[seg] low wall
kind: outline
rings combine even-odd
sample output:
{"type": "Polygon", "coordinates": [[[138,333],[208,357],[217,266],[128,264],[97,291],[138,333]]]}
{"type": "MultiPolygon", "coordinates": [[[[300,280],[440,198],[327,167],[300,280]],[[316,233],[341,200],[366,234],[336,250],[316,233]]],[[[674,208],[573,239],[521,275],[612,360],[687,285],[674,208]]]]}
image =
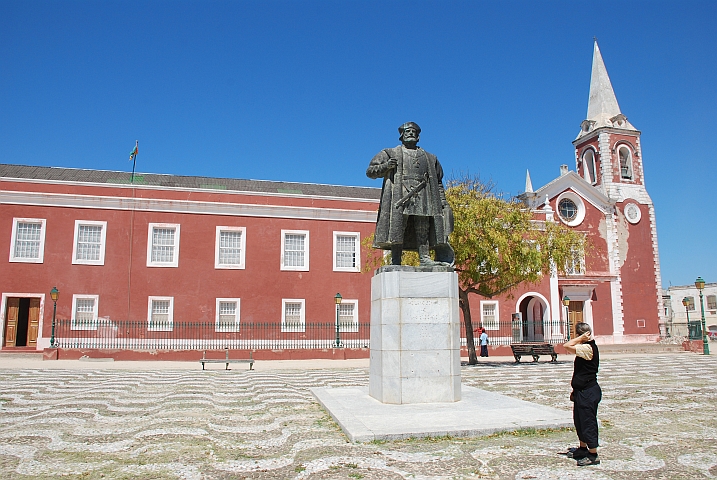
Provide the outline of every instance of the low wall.
{"type": "MultiPolygon", "coordinates": [[[[49,348],[44,351],[43,360],[76,360],[82,357],[97,358],[111,358],[117,361],[147,361],[151,360],[164,361],[200,361],[205,350],[177,350],[173,351],[163,350],[85,349],[66,349],[62,348],[54,349],[49,348]]],[[[307,349],[287,350],[229,350],[229,359],[248,359],[250,355],[256,360],[293,360],[326,359],[337,360],[369,358],[369,348],[356,349],[343,348],[314,350],[307,349]]],[[[224,359],[226,350],[206,350],[206,358],[215,359],[224,359]]]]}

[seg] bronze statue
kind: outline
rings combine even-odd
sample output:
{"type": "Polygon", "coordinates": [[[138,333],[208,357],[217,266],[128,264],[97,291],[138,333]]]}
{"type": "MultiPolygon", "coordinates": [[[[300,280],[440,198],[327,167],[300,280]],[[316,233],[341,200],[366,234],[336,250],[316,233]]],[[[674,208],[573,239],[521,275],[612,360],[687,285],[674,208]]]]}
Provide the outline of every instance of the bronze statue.
{"type": "Polygon", "coordinates": [[[418,251],[421,266],[452,266],[454,262],[454,253],[447,239],[453,228],[453,216],[452,211],[446,200],[442,179],[443,171],[437,157],[417,146],[421,129],[415,122],[408,122],[398,128],[402,145],[380,151],[371,161],[366,173],[370,179],[384,178],[373,247],[391,251],[393,265],[400,265],[402,250],[418,251]],[[430,249],[435,250],[435,261],[430,258],[430,249]]]}

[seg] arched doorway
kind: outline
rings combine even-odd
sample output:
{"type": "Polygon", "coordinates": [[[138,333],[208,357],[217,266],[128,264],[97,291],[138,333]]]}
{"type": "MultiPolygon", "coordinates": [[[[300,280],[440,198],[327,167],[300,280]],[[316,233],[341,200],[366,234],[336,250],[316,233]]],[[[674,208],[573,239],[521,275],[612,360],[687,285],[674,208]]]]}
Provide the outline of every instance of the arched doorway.
{"type": "Polygon", "coordinates": [[[549,322],[549,311],[547,303],[544,299],[534,294],[528,294],[519,301],[519,310],[522,320],[522,341],[531,342],[541,342],[545,340],[545,334],[546,322],[549,322]]]}

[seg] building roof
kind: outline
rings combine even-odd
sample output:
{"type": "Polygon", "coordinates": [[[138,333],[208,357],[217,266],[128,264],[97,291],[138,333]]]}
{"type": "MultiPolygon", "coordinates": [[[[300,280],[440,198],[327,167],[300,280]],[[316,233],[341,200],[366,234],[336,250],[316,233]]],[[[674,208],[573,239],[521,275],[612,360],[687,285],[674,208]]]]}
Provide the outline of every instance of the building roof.
{"type": "MultiPolygon", "coordinates": [[[[250,192],[287,194],[376,200],[380,198],[381,188],[329,185],[305,183],[206,177],[143,173],[135,173],[133,183],[138,187],[148,186],[250,192]]],[[[0,178],[53,181],[127,185],[131,184],[131,172],[95,170],[55,167],[45,167],[5,164],[0,164],[0,178]]]]}

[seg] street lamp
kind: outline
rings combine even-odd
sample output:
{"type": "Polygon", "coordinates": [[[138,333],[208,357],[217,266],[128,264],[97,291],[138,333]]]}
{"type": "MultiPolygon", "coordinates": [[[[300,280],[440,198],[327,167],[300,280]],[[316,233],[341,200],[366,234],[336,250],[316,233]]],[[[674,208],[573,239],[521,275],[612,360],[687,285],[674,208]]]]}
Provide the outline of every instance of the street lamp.
{"type": "Polygon", "coordinates": [[[698,277],[695,281],[695,285],[699,290],[701,309],[701,325],[702,329],[703,349],[703,355],[710,355],[709,348],[709,343],[708,338],[706,332],[706,326],[704,310],[703,295],[703,290],[705,285],[705,281],[702,277],[698,277]]]}
{"type": "Polygon", "coordinates": [[[682,303],[686,310],[687,320],[688,332],[688,336],[689,334],[690,325],[689,314],[689,305],[690,303],[688,297],[684,297],[682,301],[682,303]]]}
{"type": "Polygon", "coordinates": [[[571,331],[569,317],[569,312],[568,308],[570,303],[570,301],[569,297],[565,296],[563,297],[562,304],[566,307],[565,310],[566,325],[567,331],[567,339],[570,340],[570,335],[571,331]]]}
{"type": "Polygon", "coordinates": [[[54,304],[53,311],[52,326],[50,343],[50,347],[53,348],[55,347],[55,337],[56,315],[56,307],[57,301],[59,297],[59,291],[55,286],[51,289],[50,294],[51,298],[54,304]]]}
{"type": "Polygon", "coordinates": [[[342,297],[340,293],[338,293],[334,296],[336,307],[336,329],[335,348],[341,347],[340,334],[340,328],[339,317],[340,305],[342,301],[342,297]]]}

